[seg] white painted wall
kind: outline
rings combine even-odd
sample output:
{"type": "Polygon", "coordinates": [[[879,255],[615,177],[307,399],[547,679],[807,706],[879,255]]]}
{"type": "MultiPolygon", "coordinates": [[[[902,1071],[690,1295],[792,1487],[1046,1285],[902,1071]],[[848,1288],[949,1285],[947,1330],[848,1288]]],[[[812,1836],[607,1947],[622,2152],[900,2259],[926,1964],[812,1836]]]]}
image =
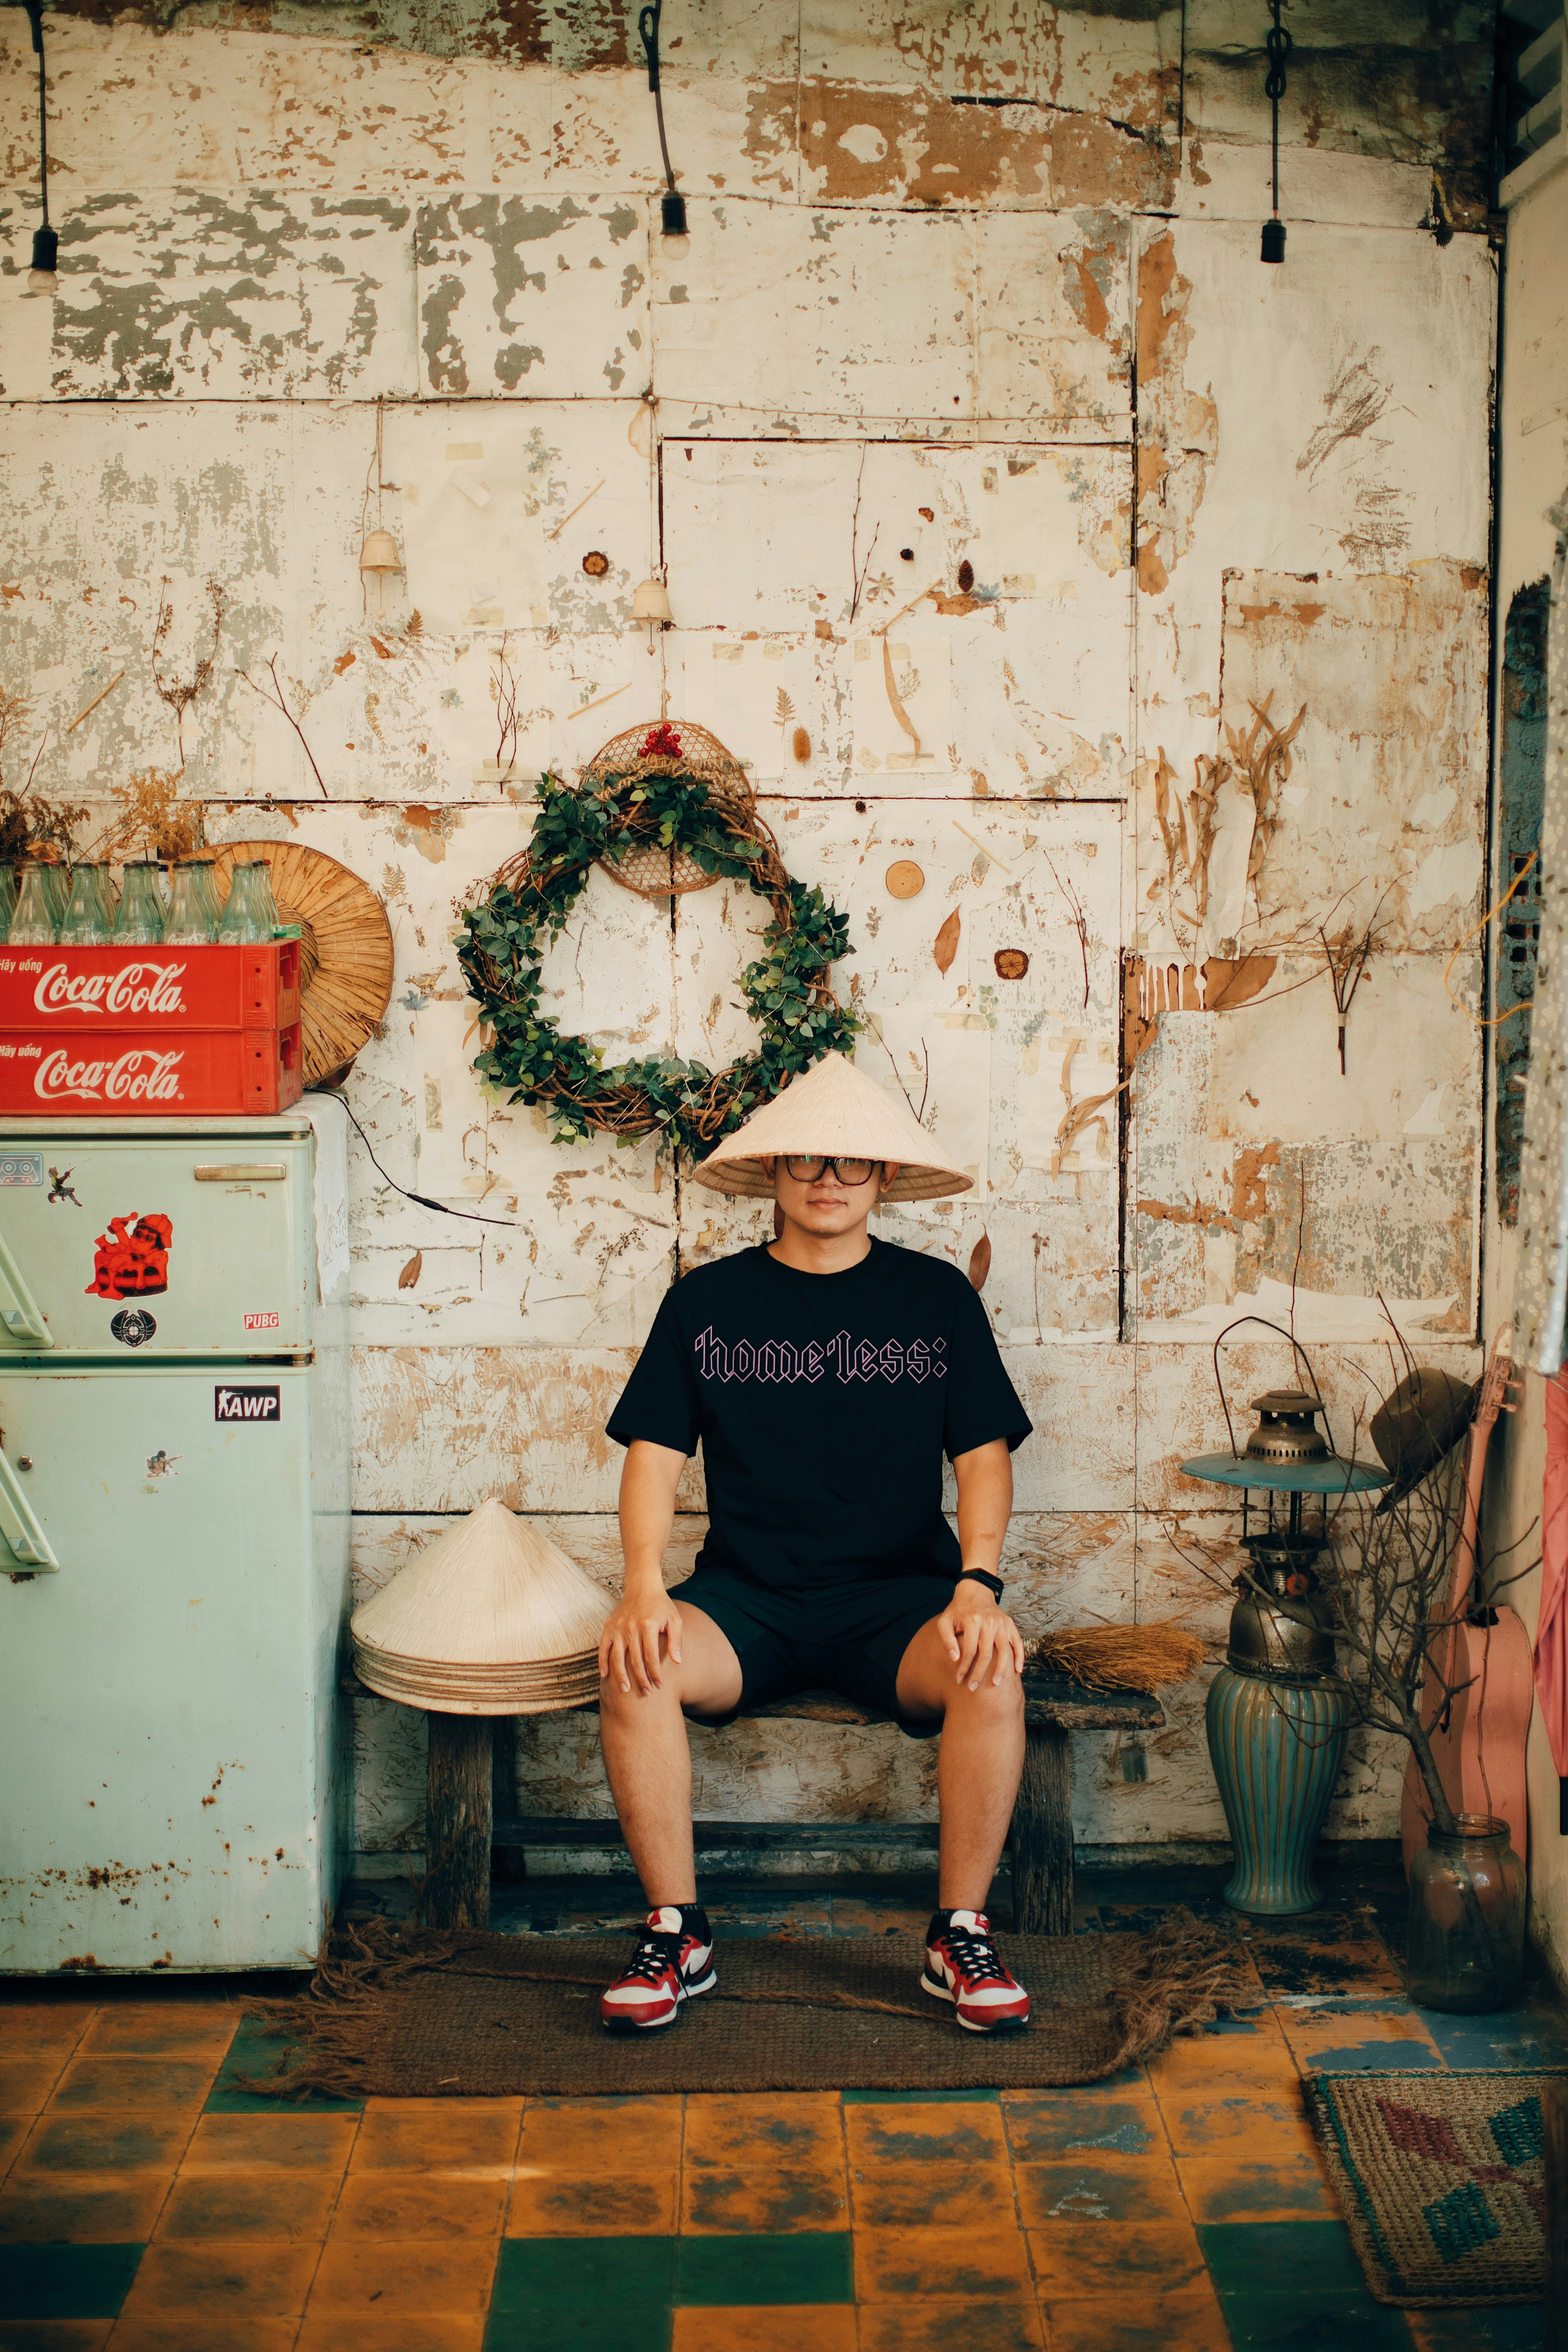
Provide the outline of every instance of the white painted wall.
{"type": "MultiPolygon", "coordinates": [[[[526,840],[532,779],[663,710],[709,724],[745,763],[791,866],[848,911],[864,1066],[884,1079],[932,1060],[935,1130],[983,1179],[971,1198],[888,1215],[883,1232],[966,1262],[982,1230],[994,1251],[984,1300],[1038,1431],[1019,1456],[1015,1589],[1024,1623],[1183,1614],[1220,1651],[1228,1603],[1172,1541],[1235,1531],[1176,1465],[1224,1437],[1207,1349],[1230,1308],[1301,1274],[1324,1382],[1348,1421],[1388,1370],[1373,1297],[1382,1289],[1431,1361],[1475,1364],[1480,1053],[1440,973],[1483,901],[1493,266],[1474,188],[1449,188],[1459,235],[1439,247],[1429,228],[1433,162],[1485,137],[1484,26],[1472,10],[1435,60],[1423,11],[1380,27],[1374,71],[1305,38],[1285,150],[1286,266],[1258,263],[1266,116],[1251,20],[1192,11],[1186,88],[1177,13],[752,5],[667,6],[666,112],[692,217],[689,253],[664,250],[651,100],[613,12],[469,8],[316,12],[48,18],[58,299],[14,299],[34,217],[33,70],[23,23],[0,25],[5,481],[0,682],[30,701],[4,772],[99,805],[133,770],[179,768],[215,839],[297,839],[342,858],[384,895],[395,929],[398,984],[349,1097],[396,1181],[509,1225],[465,1224],[388,1192],[353,1144],[359,1577],[373,1589],[438,1516],[501,1491],[612,1581],[617,1459],[602,1423],[670,1279],[758,1228],[641,1146],[554,1147],[542,1117],[482,1094],[451,934],[463,898],[526,840]],[[1048,1140],[1089,1072],[1121,1066],[1124,953],[1152,1026],[1126,1113],[1050,1173],[1048,1140]],[[1318,938],[1381,905],[1377,953],[1351,1021],[1344,1076],[1318,938]],[[1258,707],[1300,722],[1289,777],[1259,814],[1234,763],[1258,707]],[[213,580],[225,599],[217,662],[178,734],[162,693],[210,644],[213,580]],[[677,624],[650,652],[628,622],[634,585],[664,563],[677,624]],[[364,597],[356,555],[381,507],[408,572],[364,597]],[[1193,857],[1194,761],[1226,755],[1207,859],[1193,857]],[[1273,962],[1264,995],[1227,1012],[1198,1009],[1245,956],[1273,962]],[[320,770],[246,680],[274,656],[320,770]],[[890,633],[920,751],[891,716],[876,630],[890,633]],[[503,660],[519,688],[516,757],[500,740],[492,690],[503,660]],[[1049,863],[1082,896],[1088,973],[1049,863]],[[923,867],[918,898],[887,893],[895,857],[923,867]],[[943,974],[931,941],[956,910],[961,951],[943,974]],[[385,398],[384,494],[374,497],[375,406],[385,398]],[[994,950],[1028,951],[1027,979],[1000,982],[994,950]]],[[[662,913],[596,877],[546,971],[555,1011],[617,1053],[668,1044],[719,1062],[744,1042],[731,997],[758,906],[725,885],[662,913]]],[[[704,1763],[704,1810],[758,1816],[929,1809],[929,1749],[761,1726],[704,1763]]],[[[1176,1696],[1142,1783],[1124,1780],[1109,1740],[1084,1740],[1074,1789],[1079,1835],[1100,1842],[1210,1840],[1224,1831],[1202,1738],[1202,1683],[1176,1696]]],[[[368,1853],[416,1845],[422,1790],[416,1721],[374,1702],[361,1707],[360,1840],[368,1853]]],[[[559,1725],[523,1735],[524,1780],[541,1801],[605,1806],[592,1741],[559,1725]]],[[[1385,1835],[1396,1800],[1387,1758],[1357,1753],[1331,1828],[1385,1835]]],[[[1232,1396],[1279,1384],[1288,1351],[1253,1332],[1229,1356],[1232,1396]]]]}

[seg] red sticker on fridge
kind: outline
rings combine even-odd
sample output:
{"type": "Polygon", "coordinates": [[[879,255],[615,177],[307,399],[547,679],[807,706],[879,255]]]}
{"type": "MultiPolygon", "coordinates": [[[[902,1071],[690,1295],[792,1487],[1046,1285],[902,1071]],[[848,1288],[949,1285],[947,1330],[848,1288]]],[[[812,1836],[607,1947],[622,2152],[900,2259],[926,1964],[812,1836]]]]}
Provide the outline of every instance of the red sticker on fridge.
{"type": "Polygon", "coordinates": [[[279,1328],[280,1318],[278,1311],[246,1313],[243,1318],[244,1328],[247,1331],[275,1330],[279,1328]]]}
{"type": "Polygon", "coordinates": [[[169,1216],[159,1214],[110,1219],[109,1233],[99,1236],[95,1244],[94,1276],[85,1294],[115,1300],[162,1294],[168,1288],[168,1254],[172,1245],[173,1225],[169,1216]]]}

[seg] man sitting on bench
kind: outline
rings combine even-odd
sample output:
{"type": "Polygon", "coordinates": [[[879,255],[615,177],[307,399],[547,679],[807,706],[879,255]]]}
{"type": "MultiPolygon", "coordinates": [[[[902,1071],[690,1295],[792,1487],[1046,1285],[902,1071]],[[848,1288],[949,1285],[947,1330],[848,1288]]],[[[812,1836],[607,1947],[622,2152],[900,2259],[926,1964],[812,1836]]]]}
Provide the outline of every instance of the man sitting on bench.
{"type": "Polygon", "coordinates": [[[943,1159],[907,1106],[832,1054],[761,1108],[695,1171],[713,1189],[776,1200],[779,1237],[690,1271],[666,1297],[607,1430],[627,1450],[618,1499],[626,1584],[599,1648],[601,1740],[616,1812],[652,1910],[626,1969],[601,1999],[610,2031],[650,2030],[674,2021],[682,2001],[714,1986],[711,1930],[696,1890],[686,1716],[711,1722],[803,1688],[826,1685],[893,1717],[917,1738],[939,1733],[940,1883],[921,1983],[973,2032],[1018,2032],[1028,2022],[1029,1997],[999,1961],[984,1908],[1010,1822],[1025,1748],[1022,1636],[1004,1609],[997,1570],[1012,1502],[1011,1453],[1031,1431],[973,1287],[946,1260],[871,1240],[867,1221],[878,1199],[931,1199],[967,1190],[973,1178],[943,1159]],[[710,1528],[689,1580],[667,1593],[661,1574],[681,1470],[701,1442],[710,1528]],[[941,1511],[943,1453],[956,1471],[957,1539],[941,1511]]]}

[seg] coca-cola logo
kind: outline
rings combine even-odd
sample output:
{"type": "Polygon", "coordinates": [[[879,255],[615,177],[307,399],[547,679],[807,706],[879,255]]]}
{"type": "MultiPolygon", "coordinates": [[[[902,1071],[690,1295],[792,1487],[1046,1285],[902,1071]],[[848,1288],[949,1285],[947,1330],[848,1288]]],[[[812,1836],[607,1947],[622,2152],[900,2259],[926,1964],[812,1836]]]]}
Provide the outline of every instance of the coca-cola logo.
{"type": "Polygon", "coordinates": [[[151,1048],[131,1048],[113,1059],[73,1061],[68,1049],[58,1048],[43,1059],[34,1076],[35,1096],[47,1101],[72,1097],[87,1100],[166,1102],[179,1100],[181,1052],[158,1052],[151,1048]]]}
{"type": "Polygon", "coordinates": [[[42,1013],[76,1013],[89,1017],[125,1013],[171,1014],[185,1009],[179,981],[185,964],[132,961],[111,971],[71,974],[67,962],[55,963],[43,971],[33,992],[35,1008],[42,1013]]]}

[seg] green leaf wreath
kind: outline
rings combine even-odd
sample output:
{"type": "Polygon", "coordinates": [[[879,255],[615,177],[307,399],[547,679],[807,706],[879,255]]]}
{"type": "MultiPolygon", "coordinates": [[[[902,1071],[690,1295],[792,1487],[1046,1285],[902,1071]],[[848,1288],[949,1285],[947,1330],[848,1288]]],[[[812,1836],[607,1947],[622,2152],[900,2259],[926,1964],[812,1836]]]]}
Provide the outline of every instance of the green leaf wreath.
{"type": "Polygon", "coordinates": [[[850,1051],[861,1025],[834,997],[828,968],[849,950],[846,919],[817,887],[807,888],[787,874],[775,839],[746,791],[721,790],[680,764],[679,735],[666,726],[653,729],[629,772],[600,776],[576,790],[546,774],[536,788],[539,805],[529,847],[495,875],[482,901],[461,909],[457,956],[479,1011],[482,1047],[471,1065],[483,1082],[511,1090],[508,1100],[548,1105],[555,1140],[579,1140],[604,1130],[626,1139],[658,1131],[699,1160],[758,1106],[829,1051],[850,1051]],[[613,869],[638,847],[681,855],[703,875],[747,881],[773,908],[763,957],[744,969],[740,987],[760,1033],[755,1049],[716,1074],[699,1062],[658,1055],[605,1068],[602,1048],[563,1033],[540,1007],[542,953],[562,933],[595,862],[613,869]]]}

